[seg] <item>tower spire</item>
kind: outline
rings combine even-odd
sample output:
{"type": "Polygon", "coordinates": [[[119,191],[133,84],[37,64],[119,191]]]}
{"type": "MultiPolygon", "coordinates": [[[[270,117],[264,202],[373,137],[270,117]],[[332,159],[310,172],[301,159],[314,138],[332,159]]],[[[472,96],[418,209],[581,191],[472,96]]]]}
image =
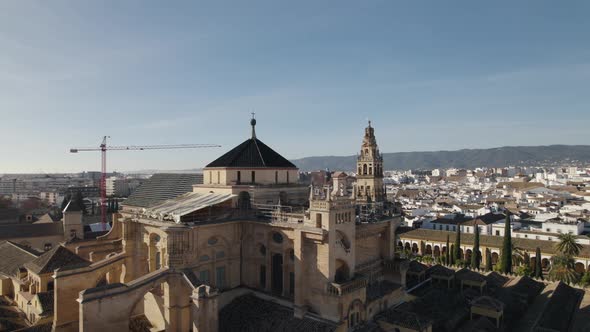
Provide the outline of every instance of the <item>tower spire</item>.
{"type": "Polygon", "coordinates": [[[252,139],[256,139],[255,127],[256,125],[255,113],[253,111],[252,114],[252,118],[250,122],[250,123],[252,127],[252,139]]]}

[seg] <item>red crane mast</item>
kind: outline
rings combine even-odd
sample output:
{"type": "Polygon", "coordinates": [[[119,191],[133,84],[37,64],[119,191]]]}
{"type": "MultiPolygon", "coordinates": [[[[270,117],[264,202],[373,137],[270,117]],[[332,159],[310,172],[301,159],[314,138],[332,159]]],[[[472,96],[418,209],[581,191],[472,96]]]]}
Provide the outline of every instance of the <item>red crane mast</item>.
{"type": "Polygon", "coordinates": [[[92,151],[101,151],[101,163],[100,192],[100,201],[101,221],[103,226],[103,230],[106,230],[107,215],[106,210],[106,180],[107,168],[106,163],[107,151],[116,150],[120,151],[123,150],[129,151],[134,150],[145,150],[168,149],[179,149],[202,148],[206,148],[221,147],[221,145],[213,144],[188,144],[166,145],[145,145],[141,146],[137,145],[123,146],[107,146],[107,138],[111,138],[108,136],[104,136],[102,142],[99,147],[91,147],[71,148],[69,152],[74,153],[92,151]]]}

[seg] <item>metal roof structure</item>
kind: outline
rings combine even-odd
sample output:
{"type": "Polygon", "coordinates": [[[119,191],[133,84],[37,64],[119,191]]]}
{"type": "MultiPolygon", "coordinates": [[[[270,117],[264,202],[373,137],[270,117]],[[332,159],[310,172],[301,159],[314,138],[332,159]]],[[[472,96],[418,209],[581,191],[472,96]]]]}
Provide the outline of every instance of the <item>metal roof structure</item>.
{"type": "Polygon", "coordinates": [[[196,211],[212,206],[225,202],[237,196],[233,194],[222,194],[210,193],[204,194],[191,192],[172,199],[167,200],[159,204],[153,206],[145,210],[143,214],[151,218],[162,220],[172,220],[177,223],[179,223],[181,217],[196,211]]]}
{"type": "Polygon", "coordinates": [[[185,174],[164,173],[154,174],[150,179],[146,181],[126,200],[121,205],[147,208],[159,204],[164,201],[179,196],[188,192],[192,192],[192,186],[196,184],[202,184],[203,180],[203,174],[185,174]]]}

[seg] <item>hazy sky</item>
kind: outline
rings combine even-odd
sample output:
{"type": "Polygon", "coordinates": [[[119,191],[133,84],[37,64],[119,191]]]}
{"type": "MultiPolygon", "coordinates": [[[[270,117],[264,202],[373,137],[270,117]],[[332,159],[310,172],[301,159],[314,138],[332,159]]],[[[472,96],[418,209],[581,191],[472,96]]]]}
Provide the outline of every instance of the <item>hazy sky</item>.
{"type": "Polygon", "coordinates": [[[257,112],[257,136],[289,159],[315,155],[352,155],[358,151],[367,117],[372,119],[382,152],[498,147],[507,145],[590,144],[590,1],[277,1],[48,1],[0,0],[0,172],[78,171],[99,169],[99,153],[68,154],[69,147],[99,145],[102,135],[110,135],[112,145],[198,143],[222,143],[221,149],[109,153],[109,170],[199,168],[250,136],[249,112],[257,112]]]}

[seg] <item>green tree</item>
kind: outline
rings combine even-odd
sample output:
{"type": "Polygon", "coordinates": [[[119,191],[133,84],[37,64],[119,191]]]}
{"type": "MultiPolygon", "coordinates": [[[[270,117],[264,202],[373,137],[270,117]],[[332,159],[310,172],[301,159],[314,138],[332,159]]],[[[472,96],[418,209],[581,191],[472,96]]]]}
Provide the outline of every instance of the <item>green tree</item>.
{"type": "Polygon", "coordinates": [[[590,286],[590,272],[586,272],[582,277],[580,280],[580,285],[586,287],[590,286]]]}
{"type": "Polygon", "coordinates": [[[75,205],[78,206],[85,216],[86,214],[87,216],[87,211],[86,206],[84,203],[84,198],[80,190],[79,189],[76,193],[75,197],[73,199],[73,204],[77,204],[75,205]]]}
{"type": "Polygon", "coordinates": [[[573,257],[563,254],[558,254],[552,258],[552,265],[549,274],[550,279],[556,281],[561,281],[570,284],[574,284],[579,280],[579,276],[574,267],[575,261],[573,257]]]}
{"type": "Polygon", "coordinates": [[[492,263],[492,258],[490,250],[487,247],[486,249],[486,259],[485,270],[488,271],[492,271],[493,268],[492,263]]]}
{"type": "Polygon", "coordinates": [[[475,228],[475,232],[474,241],[473,251],[471,257],[471,264],[470,264],[473,269],[479,269],[480,267],[481,256],[479,242],[479,226],[474,224],[475,228]]]}
{"type": "Polygon", "coordinates": [[[460,230],[460,226],[461,225],[457,224],[456,233],[456,237],[454,246],[453,259],[454,262],[453,263],[457,261],[462,259],[460,249],[461,235],[460,230]]]}
{"type": "Polygon", "coordinates": [[[586,272],[582,277],[580,280],[580,284],[585,287],[589,286],[590,284],[590,272],[586,272]]]}
{"type": "Polygon", "coordinates": [[[511,230],[510,213],[506,210],[505,228],[503,245],[501,254],[500,265],[500,271],[504,273],[512,273],[512,253],[511,230]]]}
{"type": "Polygon", "coordinates": [[[558,235],[559,241],[555,246],[557,251],[565,255],[574,257],[579,255],[581,250],[583,247],[582,245],[576,242],[576,236],[572,234],[566,233],[558,235]]]}
{"type": "Polygon", "coordinates": [[[537,278],[543,278],[542,270],[541,255],[541,251],[539,247],[536,248],[535,261],[535,267],[534,276],[537,278]]]}
{"type": "Polygon", "coordinates": [[[575,261],[574,257],[580,254],[582,246],[576,242],[576,237],[572,234],[563,234],[559,235],[559,241],[555,246],[556,250],[560,253],[553,257],[552,258],[552,264],[549,273],[549,277],[553,280],[563,281],[569,284],[575,283],[579,280],[580,276],[575,270],[575,261]]]}
{"type": "Polygon", "coordinates": [[[530,276],[532,273],[532,269],[531,271],[530,265],[525,264],[520,266],[516,269],[516,274],[520,276],[530,276]]]}
{"type": "Polygon", "coordinates": [[[70,194],[66,194],[62,202],[61,207],[61,211],[63,211],[72,198],[70,194]]]}
{"type": "Polygon", "coordinates": [[[450,265],[451,264],[450,245],[449,238],[449,234],[447,234],[446,243],[446,250],[445,255],[446,253],[446,260],[445,258],[446,264],[446,265],[450,265]]]}

